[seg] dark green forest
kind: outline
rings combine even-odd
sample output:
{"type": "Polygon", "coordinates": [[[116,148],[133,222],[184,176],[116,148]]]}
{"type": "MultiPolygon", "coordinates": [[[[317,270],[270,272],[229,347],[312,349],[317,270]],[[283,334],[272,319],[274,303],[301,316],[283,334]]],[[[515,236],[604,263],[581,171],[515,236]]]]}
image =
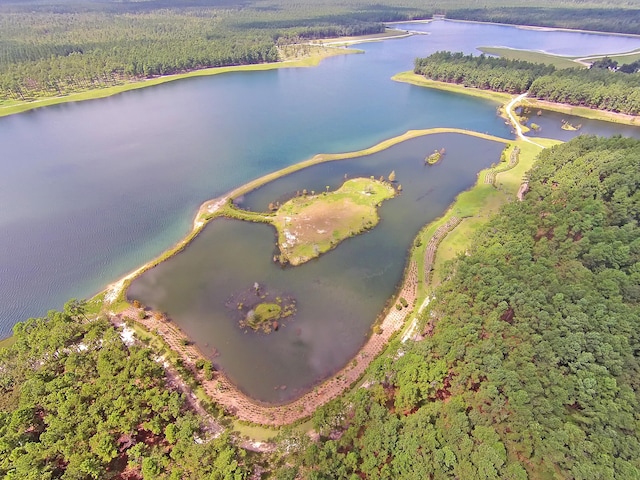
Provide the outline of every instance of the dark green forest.
{"type": "Polygon", "coordinates": [[[15,345],[0,352],[0,477],[15,480],[136,478],[151,479],[245,479],[244,451],[232,445],[227,434],[215,438],[201,426],[202,419],[190,410],[183,395],[169,386],[162,364],[154,359],[154,354],[143,346],[125,346],[118,332],[105,320],[86,321],[82,303],[70,302],[63,312],[50,312],[47,317],[17,324],[14,329],[15,345]],[[122,472],[130,472],[130,477],[117,477],[122,472]]]}
{"type": "Polygon", "coordinates": [[[531,62],[490,57],[483,55],[477,56],[446,52],[437,52],[429,57],[416,59],[414,71],[430,79],[484,89],[517,94],[528,92],[532,97],[549,101],[635,115],[640,114],[640,74],[598,68],[586,69],[557,69],[551,65],[535,64],[531,62]]]}
{"type": "Polygon", "coordinates": [[[475,236],[473,249],[450,264],[448,280],[440,287],[423,319],[423,340],[389,349],[392,353],[377,360],[370,370],[374,381],[347,398],[335,402],[314,415],[314,425],[323,436],[320,444],[301,439],[295,465],[282,465],[278,478],[294,478],[297,473],[311,479],[459,478],[464,479],[640,479],[640,363],[640,230],[637,223],[640,219],[640,141],[620,138],[581,137],[543,152],[529,176],[530,189],[523,202],[510,203],[475,236]]]}
{"type": "Polygon", "coordinates": [[[431,17],[435,13],[445,14],[450,18],[496,21],[576,28],[596,28],[603,31],[640,33],[640,8],[625,0],[560,1],[487,0],[481,9],[468,9],[468,2],[461,0],[436,0],[427,4],[418,0],[387,0],[376,3],[353,0],[344,1],[330,0],[296,3],[289,0],[191,0],[179,3],[166,0],[151,0],[134,2],[71,0],[0,0],[0,99],[26,100],[46,96],[55,96],[160,75],[179,73],[202,68],[279,61],[278,45],[326,37],[377,33],[384,30],[383,22],[431,17]]]}

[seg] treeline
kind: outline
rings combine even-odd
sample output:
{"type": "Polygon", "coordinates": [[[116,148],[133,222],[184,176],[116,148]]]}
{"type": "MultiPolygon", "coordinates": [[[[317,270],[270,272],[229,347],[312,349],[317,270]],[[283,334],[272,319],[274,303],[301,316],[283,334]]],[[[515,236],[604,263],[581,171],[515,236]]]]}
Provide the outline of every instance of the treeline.
{"type": "Polygon", "coordinates": [[[168,385],[163,367],[148,348],[125,345],[118,332],[105,320],[86,321],[83,303],[70,302],[63,312],[50,312],[46,318],[31,319],[14,327],[15,343],[8,349],[0,349],[0,477],[11,480],[140,478],[145,479],[242,479],[249,473],[242,451],[233,446],[227,434],[215,437],[201,425],[203,420],[189,409],[183,396],[168,385]]]}
{"type": "Polygon", "coordinates": [[[518,60],[510,60],[482,55],[477,56],[441,51],[424,58],[415,59],[414,72],[434,80],[474,87],[517,94],[527,91],[535,79],[541,76],[547,75],[555,71],[555,67],[518,60]]]}
{"type": "Polygon", "coordinates": [[[635,115],[640,114],[640,75],[602,69],[568,69],[556,70],[554,66],[483,56],[464,55],[461,53],[438,52],[428,57],[416,59],[414,71],[431,79],[473,87],[517,94],[528,91],[532,97],[553,102],[557,102],[635,115]]]}
{"type": "Polygon", "coordinates": [[[640,169],[640,141],[634,139],[581,137],[543,152],[529,176],[530,189],[523,202],[511,202],[474,237],[473,248],[450,264],[448,279],[437,291],[422,319],[422,341],[395,344],[389,355],[376,360],[370,369],[373,379],[346,398],[334,402],[314,415],[314,425],[322,440],[315,444],[291,432],[287,445],[301,445],[296,454],[282,461],[278,478],[342,479],[443,478],[514,479],[562,478],[579,480],[640,478],[640,366],[639,362],[640,340],[640,169]]]}
{"type": "Polygon", "coordinates": [[[138,78],[177,73],[201,68],[278,61],[278,52],[274,40],[268,32],[250,30],[238,32],[223,27],[215,15],[193,12],[156,12],[131,16],[96,13],[71,14],[55,16],[35,13],[0,15],[0,38],[5,37],[0,43],[0,96],[17,99],[56,95],[102,86],[107,86],[138,78]]]}
{"type": "MultiPolygon", "coordinates": [[[[469,10],[464,0],[437,0],[427,6],[421,0],[385,0],[374,4],[361,0],[324,0],[320,2],[294,2],[290,0],[271,0],[267,2],[255,0],[193,0],[179,5],[169,0],[151,0],[131,2],[68,0],[1,0],[0,5],[0,97],[21,100],[69,93],[159,75],[178,73],[201,68],[278,61],[278,45],[323,37],[370,34],[384,31],[383,22],[429,18],[435,13],[445,13],[450,18],[520,22],[524,21],[547,25],[595,28],[593,22],[599,22],[597,28],[607,31],[629,31],[630,25],[637,29],[639,10],[586,10],[576,8],[559,8],[553,0],[522,1],[512,0],[507,3],[526,8],[518,10],[504,9],[505,0],[486,0],[484,9],[469,10]],[[573,20],[575,25],[558,24],[564,18],[573,20]],[[499,17],[509,11],[512,17],[499,17]]],[[[591,3],[628,7],[624,0],[595,0],[591,3]]]]}
{"type": "Polygon", "coordinates": [[[640,34],[640,9],[634,8],[623,8],[631,6],[631,3],[619,2],[617,6],[611,2],[603,2],[603,8],[586,8],[579,5],[567,6],[567,4],[538,6],[539,2],[531,2],[532,4],[524,6],[491,6],[483,8],[458,8],[447,11],[447,17],[453,19],[525,25],[587,30],[633,34],[640,34]]]}

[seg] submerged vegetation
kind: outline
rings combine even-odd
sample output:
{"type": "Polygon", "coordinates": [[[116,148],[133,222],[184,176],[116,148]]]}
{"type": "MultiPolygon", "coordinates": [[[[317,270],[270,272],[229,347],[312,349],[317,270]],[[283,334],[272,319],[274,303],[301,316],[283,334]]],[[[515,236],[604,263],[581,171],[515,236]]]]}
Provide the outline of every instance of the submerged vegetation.
{"type": "Polygon", "coordinates": [[[225,303],[226,307],[232,312],[232,316],[237,317],[240,328],[246,329],[248,327],[254,331],[268,334],[278,330],[282,324],[282,320],[292,317],[296,312],[296,300],[292,297],[281,294],[276,294],[267,290],[267,287],[256,282],[253,287],[236,293],[229,298],[225,303]]]}

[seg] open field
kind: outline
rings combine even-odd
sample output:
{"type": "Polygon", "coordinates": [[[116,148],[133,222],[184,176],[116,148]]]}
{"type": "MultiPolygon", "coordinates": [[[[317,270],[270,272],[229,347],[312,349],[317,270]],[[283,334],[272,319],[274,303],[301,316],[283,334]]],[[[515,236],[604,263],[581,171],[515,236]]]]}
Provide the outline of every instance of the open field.
{"type": "Polygon", "coordinates": [[[500,47],[486,47],[478,47],[479,50],[486,54],[497,56],[512,60],[521,60],[536,63],[542,63],[552,65],[559,69],[574,68],[586,68],[583,64],[576,62],[573,58],[560,56],[541,52],[522,50],[500,47]]]}
{"type": "Polygon", "coordinates": [[[392,29],[394,28],[387,28],[384,32],[375,34],[355,36],[350,36],[326,38],[313,40],[311,42],[312,45],[318,44],[319,45],[331,45],[335,46],[340,45],[351,45],[359,43],[378,41],[396,38],[402,38],[410,35],[403,31],[392,29]]]}
{"type": "Polygon", "coordinates": [[[634,51],[625,53],[608,55],[601,55],[584,57],[580,58],[580,61],[588,62],[592,62],[606,58],[611,58],[618,62],[618,65],[629,64],[640,60],[640,50],[636,50],[634,51]]]}
{"type": "Polygon", "coordinates": [[[13,336],[0,340],[0,349],[9,347],[15,343],[16,339],[14,336],[13,336]]]}
{"type": "Polygon", "coordinates": [[[278,244],[280,251],[280,262],[284,264],[300,265],[336,247],[341,241],[374,227],[379,221],[377,206],[386,200],[395,196],[395,189],[391,184],[373,179],[359,178],[346,181],[338,190],[310,196],[305,195],[291,199],[280,207],[272,220],[278,231],[278,244]]]}

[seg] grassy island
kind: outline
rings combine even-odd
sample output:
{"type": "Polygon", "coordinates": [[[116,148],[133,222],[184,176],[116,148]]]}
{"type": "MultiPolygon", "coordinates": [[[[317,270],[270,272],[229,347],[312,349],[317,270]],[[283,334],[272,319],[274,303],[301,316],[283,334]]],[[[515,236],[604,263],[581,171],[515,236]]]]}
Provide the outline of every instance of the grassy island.
{"type": "Polygon", "coordinates": [[[278,232],[279,260],[282,264],[300,265],[336,247],[340,242],[375,226],[379,221],[377,206],[383,201],[395,196],[396,190],[391,183],[373,179],[359,178],[346,181],[337,191],[318,194],[296,197],[283,204],[278,210],[272,221],[278,232]]]}
{"type": "Polygon", "coordinates": [[[443,149],[439,150],[435,150],[432,154],[428,155],[425,159],[425,163],[430,165],[434,165],[438,163],[442,158],[445,153],[444,147],[443,149]]]}

